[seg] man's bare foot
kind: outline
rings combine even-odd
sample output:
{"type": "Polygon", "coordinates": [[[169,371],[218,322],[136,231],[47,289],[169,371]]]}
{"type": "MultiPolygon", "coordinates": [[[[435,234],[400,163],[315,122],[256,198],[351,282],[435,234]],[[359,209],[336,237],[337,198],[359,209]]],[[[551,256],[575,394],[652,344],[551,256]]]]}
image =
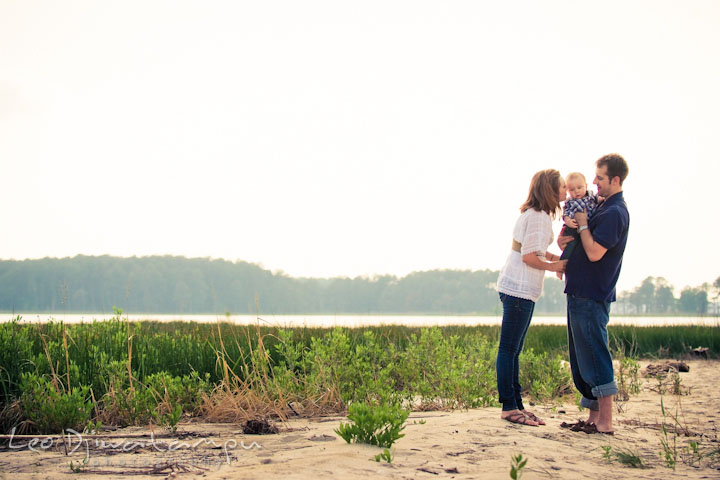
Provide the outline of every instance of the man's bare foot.
{"type": "Polygon", "coordinates": [[[613,432],[613,429],[612,424],[607,422],[602,422],[604,423],[595,423],[596,429],[600,432],[602,433],[613,432]]]}
{"type": "Polygon", "coordinates": [[[594,410],[590,410],[589,416],[587,421],[585,422],[588,423],[597,423],[599,419],[599,411],[594,410]]]}
{"type": "Polygon", "coordinates": [[[516,409],[509,411],[502,411],[501,415],[501,419],[506,420],[512,423],[516,423],[524,425],[533,426],[537,426],[540,424],[524,414],[521,410],[516,409]]]}

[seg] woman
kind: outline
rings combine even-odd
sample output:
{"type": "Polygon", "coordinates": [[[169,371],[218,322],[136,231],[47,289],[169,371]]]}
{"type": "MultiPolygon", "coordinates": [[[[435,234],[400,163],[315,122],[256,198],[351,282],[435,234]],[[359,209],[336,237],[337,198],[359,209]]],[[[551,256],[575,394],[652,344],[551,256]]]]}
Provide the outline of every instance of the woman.
{"type": "Polygon", "coordinates": [[[496,364],[499,399],[502,404],[501,418],[510,422],[533,426],[544,425],[544,421],[525,409],[522,401],[518,360],[531,319],[536,301],[541,295],[545,271],[564,272],[566,261],[546,250],[553,240],[552,221],[560,210],[560,202],[566,199],[566,185],[558,170],[548,169],[536,173],[532,178],[527,199],[520,208],[521,214],[514,227],[512,250],[498,278],[497,287],[503,307],[503,316],[499,346],[496,364]]]}

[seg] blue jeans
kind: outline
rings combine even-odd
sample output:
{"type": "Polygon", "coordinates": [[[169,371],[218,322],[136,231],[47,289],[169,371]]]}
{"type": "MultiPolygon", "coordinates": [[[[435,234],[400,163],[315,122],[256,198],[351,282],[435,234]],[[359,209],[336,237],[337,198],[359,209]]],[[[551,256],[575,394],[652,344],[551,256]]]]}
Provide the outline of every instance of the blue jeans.
{"type": "Polygon", "coordinates": [[[502,404],[503,412],[517,409],[524,410],[521,395],[522,388],[519,382],[519,357],[532,316],[536,302],[500,293],[500,299],[503,305],[503,315],[498,353],[496,363],[497,381],[499,400],[502,404]]]}
{"type": "Polygon", "coordinates": [[[561,236],[572,236],[573,240],[568,243],[565,248],[562,252],[560,259],[565,260],[569,259],[578,243],[581,243],[579,235],[576,229],[571,228],[565,225],[561,231],[561,236]]]}
{"type": "Polygon", "coordinates": [[[582,395],[581,405],[592,410],[599,410],[597,398],[615,395],[618,390],[615,382],[611,355],[608,346],[607,325],[609,321],[610,302],[597,302],[597,301],[567,294],[568,339],[571,370],[574,383],[582,395]]]}

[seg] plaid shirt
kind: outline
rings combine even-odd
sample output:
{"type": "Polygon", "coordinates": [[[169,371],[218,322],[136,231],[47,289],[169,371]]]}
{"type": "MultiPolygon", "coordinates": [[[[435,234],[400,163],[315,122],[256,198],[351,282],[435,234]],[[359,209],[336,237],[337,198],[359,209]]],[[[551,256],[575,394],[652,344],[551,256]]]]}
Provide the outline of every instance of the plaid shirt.
{"type": "Polygon", "coordinates": [[[598,206],[598,197],[596,193],[588,191],[583,198],[577,199],[572,198],[565,201],[563,208],[563,217],[569,216],[573,220],[576,212],[586,210],[588,220],[598,206]]]}

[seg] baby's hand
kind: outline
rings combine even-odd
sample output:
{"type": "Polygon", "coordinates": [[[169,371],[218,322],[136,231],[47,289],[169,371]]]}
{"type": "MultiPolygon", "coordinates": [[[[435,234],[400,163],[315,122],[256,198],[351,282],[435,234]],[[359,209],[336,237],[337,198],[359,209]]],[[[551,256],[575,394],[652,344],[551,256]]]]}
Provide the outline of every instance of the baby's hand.
{"type": "Polygon", "coordinates": [[[568,216],[564,216],[566,217],[563,217],[564,222],[568,227],[573,228],[577,228],[577,226],[578,226],[576,221],[568,216]]]}

